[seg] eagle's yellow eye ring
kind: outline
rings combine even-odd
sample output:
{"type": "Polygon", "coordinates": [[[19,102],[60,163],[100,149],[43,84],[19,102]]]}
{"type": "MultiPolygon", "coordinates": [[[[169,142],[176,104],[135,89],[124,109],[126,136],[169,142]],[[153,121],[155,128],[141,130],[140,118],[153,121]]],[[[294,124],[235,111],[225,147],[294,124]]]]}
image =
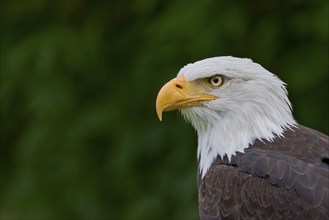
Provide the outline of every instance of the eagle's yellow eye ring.
{"type": "Polygon", "coordinates": [[[208,83],[212,85],[213,87],[217,87],[221,86],[223,82],[223,78],[219,75],[216,75],[208,78],[208,83]]]}

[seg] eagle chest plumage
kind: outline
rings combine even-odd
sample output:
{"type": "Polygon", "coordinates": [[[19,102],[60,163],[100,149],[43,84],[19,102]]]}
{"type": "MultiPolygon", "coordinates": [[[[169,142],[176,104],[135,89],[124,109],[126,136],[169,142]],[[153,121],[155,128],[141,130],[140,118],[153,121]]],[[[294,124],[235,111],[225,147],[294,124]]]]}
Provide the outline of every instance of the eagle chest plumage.
{"type": "Polygon", "coordinates": [[[199,173],[198,177],[199,211],[201,220],[235,219],[329,219],[329,174],[328,170],[329,166],[328,161],[324,158],[329,158],[329,142],[328,137],[314,130],[299,125],[292,130],[286,130],[282,138],[278,137],[271,142],[265,141],[257,141],[251,146],[245,150],[245,153],[237,153],[229,162],[227,157],[218,157],[203,177],[199,173]]]}

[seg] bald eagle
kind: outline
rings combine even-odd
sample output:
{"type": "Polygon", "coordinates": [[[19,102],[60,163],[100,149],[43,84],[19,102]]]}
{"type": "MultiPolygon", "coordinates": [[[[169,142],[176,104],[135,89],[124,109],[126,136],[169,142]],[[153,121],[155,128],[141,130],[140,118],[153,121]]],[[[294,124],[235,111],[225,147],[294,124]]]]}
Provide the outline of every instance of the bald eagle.
{"type": "Polygon", "coordinates": [[[197,132],[198,138],[197,156],[198,162],[198,192],[199,212],[201,220],[237,219],[329,219],[329,137],[315,130],[298,124],[293,117],[291,104],[287,96],[286,84],[275,75],[250,59],[230,57],[215,57],[206,59],[184,66],[179,72],[177,76],[162,87],[158,94],[156,102],[156,111],[161,121],[163,112],[179,109],[186,121],[190,122],[197,132]]]}

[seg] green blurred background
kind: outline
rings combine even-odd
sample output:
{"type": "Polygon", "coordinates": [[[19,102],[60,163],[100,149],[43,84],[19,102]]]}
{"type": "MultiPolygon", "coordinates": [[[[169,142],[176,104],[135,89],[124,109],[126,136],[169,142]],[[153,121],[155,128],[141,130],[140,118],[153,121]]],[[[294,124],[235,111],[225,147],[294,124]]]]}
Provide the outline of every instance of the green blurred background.
{"type": "Polygon", "coordinates": [[[162,124],[158,120],[155,111],[155,100],[158,91],[165,82],[175,76],[181,67],[188,63],[209,57],[227,55],[250,58],[276,74],[288,84],[289,96],[294,106],[294,115],[298,122],[329,134],[328,111],[328,1],[105,1],[1,1],[1,112],[1,200],[1,219],[25,220],[86,219],[198,219],[196,175],[196,133],[174,112],[166,113],[162,124]]]}

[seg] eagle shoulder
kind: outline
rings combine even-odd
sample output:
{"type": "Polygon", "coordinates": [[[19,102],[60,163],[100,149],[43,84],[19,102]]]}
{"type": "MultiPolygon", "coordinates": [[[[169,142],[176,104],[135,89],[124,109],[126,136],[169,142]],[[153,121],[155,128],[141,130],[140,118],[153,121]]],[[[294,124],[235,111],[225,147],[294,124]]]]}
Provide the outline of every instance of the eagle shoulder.
{"type": "Polygon", "coordinates": [[[232,219],[309,219],[314,216],[312,208],[293,191],[276,187],[264,178],[259,178],[251,175],[235,167],[226,165],[218,165],[213,167],[208,171],[200,185],[199,190],[199,207],[200,219],[205,220],[232,219]],[[291,206],[286,204],[292,204],[291,206]]]}
{"type": "Polygon", "coordinates": [[[285,132],[284,137],[278,138],[271,142],[261,141],[257,141],[242,153],[238,153],[229,162],[227,157],[217,159],[202,179],[199,176],[199,209],[201,220],[229,219],[329,219],[329,167],[325,160],[328,156],[329,149],[328,142],[328,137],[309,128],[299,126],[294,130],[285,132]]]}

